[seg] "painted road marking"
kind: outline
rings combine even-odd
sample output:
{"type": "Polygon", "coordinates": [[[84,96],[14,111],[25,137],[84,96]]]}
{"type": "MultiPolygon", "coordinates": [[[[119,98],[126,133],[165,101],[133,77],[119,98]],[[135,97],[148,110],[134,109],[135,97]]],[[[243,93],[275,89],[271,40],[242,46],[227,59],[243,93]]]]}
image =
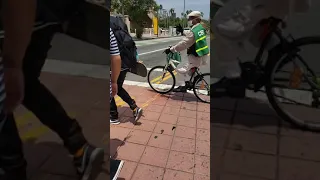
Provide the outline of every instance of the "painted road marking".
{"type": "MultiPolygon", "coordinates": [[[[24,141],[31,138],[36,138],[50,131],[51,130],[47,127],[41,124],[39,125],[41,126],[34,128],[31,129],[25,133],[21,135],[21,139],[24,141]]],[[[32,113],[32,112],[29,111],[16,119],[18,128],[33,122],[35,121],[29,121],[35,117],[32,113]]],[[[115,101],[117,105],[117,107],[121,107],[127,102],[124,102],[119,96],[115,96],[115,101]]],[[[159,94],[155,94],[157,95],[153,98],[152,98],[142,105],[141,107],[145,107],[157,97],[158,97],[159,94]]],[[[162,81],[161,80],[157,80],[163,77],[161,76],[152,80],[152,82],[154,82],[158,84],[162,81]]],[[[168,79],[171,77],[169,72],[164,78],[163,81],[169,80],[168,79]]],[[[133,99],[136,99],[134,98],[136,97],[132,96],[133,99]]],[[[69,115],[72,117],[75,115],[69,115]]],[[[172,73],[176,73],[175,71],[172,73]]]]}
{"type": "MultiPolygon", "coordinates": [[[[39,121],[39,126],[32,128],[28,131],[25,133],[21,135],[21,139],[24,141],[31,138],[36,138],[49,132],[50,130],[49,128],[44,125],[39,121]]],[[[35,121],[32,120],[34,116],[36,118],[31,111],[28,111],[21,116],[16,119],[17,125],[18,128],[28,124],[30,123],[34,123],[35,121]]],[[[121,107],[127,102],[124,102],[118,95],[115,99],[117,106],[117,107],[121,107]]],[[[75,113],[70,113],[69,116],[73,118],[75,117],[75,113]]],[[[136,97],[132,96],[133,99],[136,99],[134,98],[136,97]]]]}
{"type": "MultiPolygon", "coordinates": [[[[21,139],[24,141],[31,138],[36,138],[50,131],[50,129],[44,125],[39,121],[39,126],[35,128],[30,129],[30,130],[25,133],[21,135],[21,139]]],[[[17,118],[17,120],[23,116],[25,121],[31,120],[31,118],[28,119],[27,117],[31,117],[34,116],[30,110],[23,115],[21,117],[17,118]],[[32,116],[29,115],[31,114],[32,116]]],[[[68,113],[71,118],[73,118],[75,117],[75,113],[68,113]]],[[[32,123],[35,121],[31,122],[33,121],[29,122],[27,123],[32,123]]]]}
{"type": "MultiPolygon", "coordinates": [[[[50,130],[49,128],[43,125],[39,122],[40,126],[31,129],[25,133],[21,135],[21,139],[24,141],[31,138],[36,138],[49,132],[50,130]]],[[[27,125],[28,123],[32,123],[32,120],[31,122],[29,121],[33,118],[31,117],[36,117],[29,111],[23,115],[17,118],[17,121],[18,127],[22,127],[23,125],[27,125]]],[[[149,87],[149,84],[147,83],[135,82],[129,81],[125,81],[124,84],[129,85],[136,85],[142,87],[149,87]]],[[[142,108],[148,107],[150,103],[157,99],[160,95],[161,94],[156,93],[156,95],[152,98],[151,98],[146,102],[141,105],[142,108]]],[[[117,106],[118,107],[122,107],[125,103],[118,95],[115,99],[117,106]]],[[[70,113],[70,117],[74,117],[75,115],[75,113],[70,113]]],[[[164,81],[165,81],[171,77],[165,76],[164,81]]],[[[155,79],[151,81],[153,81],[157,83],[161,82],[156,80],[158,79],[155,79]]],[[[193,91],[188,91],[190,90],[186,91],[193,94],[193,91]]],[[[135,97],[131,97],[134,99],[135,99],[135,97]]],[[[169,87],[171,87],[170,84],[169,87]]]]}
{"type": "Polygon", "coordinates": [[[175,41],[182,39],[181,37],[174,37],[170,38],[166,38],[166,40],[162,39],[144,40],[146,41],[135,41],[137,47],[141,47],[144,46],[157,44],[161,43],[165,43],[175,41]]]}
{"type": "Polygon", "coordinates": [[[160,49],[152,51],[141,53],[140,52],[139,56],[153,53],[165,50],[166,49],[168,48],[163,48],[161,49],[160,49]]]}

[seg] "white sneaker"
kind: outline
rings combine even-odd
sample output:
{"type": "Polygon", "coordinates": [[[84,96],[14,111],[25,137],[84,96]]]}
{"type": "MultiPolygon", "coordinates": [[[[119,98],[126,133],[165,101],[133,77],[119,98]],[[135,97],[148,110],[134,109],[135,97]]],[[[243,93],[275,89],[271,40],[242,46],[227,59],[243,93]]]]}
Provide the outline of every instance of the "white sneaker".
{"type": "Polygon", "coordinates": [[[110,119],[110,124],[116,125],[120,124],[120,121],[117,119],[110,119]]]}

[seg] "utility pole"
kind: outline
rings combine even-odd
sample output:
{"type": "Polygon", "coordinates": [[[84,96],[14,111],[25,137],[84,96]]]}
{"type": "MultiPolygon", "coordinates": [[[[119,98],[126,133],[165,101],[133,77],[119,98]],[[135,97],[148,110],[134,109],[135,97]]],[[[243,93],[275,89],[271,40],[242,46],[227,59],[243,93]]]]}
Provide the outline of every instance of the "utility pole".
{"type": "MultiPolygon", "coordinates": [[[[183,13],[185,15],[185,0],[184,0],[184,8],[183,8],[183,13]]],[[[183,28],[185,27],[185,24],[183,23],[183,28]]],[[[185,18],[183,17],[183,19],[185,18]]],[[[183,22],[184,22],[184,21],[183,22]]]]}
{"type": "Polygon", "coordinates": [[[124,10],[124,6],[123,3],[121,7],[122,9],[122,18],[125,23],[125,19],[124,15],[125,17],[124,10]]]}

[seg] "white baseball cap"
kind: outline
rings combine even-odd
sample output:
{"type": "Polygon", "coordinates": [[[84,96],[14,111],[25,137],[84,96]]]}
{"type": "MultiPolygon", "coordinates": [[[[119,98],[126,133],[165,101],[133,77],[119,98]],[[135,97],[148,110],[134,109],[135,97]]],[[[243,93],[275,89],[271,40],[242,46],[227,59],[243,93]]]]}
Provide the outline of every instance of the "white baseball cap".
{"type": "Polygon", "coordinates": [[[191,13],[187,15],[188,18],[193,17],[201,18],[201,12],[197,11],[192,11],[191,13]]]}

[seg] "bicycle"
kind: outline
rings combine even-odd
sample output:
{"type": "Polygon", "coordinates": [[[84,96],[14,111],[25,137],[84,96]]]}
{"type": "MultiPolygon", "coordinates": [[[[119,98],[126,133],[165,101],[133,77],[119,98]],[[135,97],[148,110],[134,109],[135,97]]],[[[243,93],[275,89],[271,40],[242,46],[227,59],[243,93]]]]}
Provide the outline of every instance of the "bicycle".
{"type": "MultiPolygon", "coordinates": [[[[148,74],[148,82],[151,88],[158,93],[162,94],[166,94],[172,91],[176,85],[175,70],[177,66],[180,62],[180,60],[175,60],[177,59],[173,57],[177,55],[181,58],[180,54],[174,53],[169,53],[167,56],[167,64],[164,66],[156,66],[151,69],[148,74]],[[167,80],[171,80],[173,81],[171,85],[170,84],[166,84],[162,86],[159,84],[162,82],[169,81],[167,80]],[[160,71],[160,75],[156,76],[156,78],[151,78],[152,74],[160,71]]],[[[199,68],[194,67],[190,69],[189,73],[190,77],[189,81],[186,83],[187,89],[189,91],[193,90],[193,92],[198,99],[202,102],[206,103],[210,103],[210,73],[201,73],[199,68]]]]}
{"type": "Polygon", "coordinates": [[[315,131],[320,131],[320,124],[300,119],[284,110],[284,108],[280,103],[290,106],[293,103],[300,105],[311,107],[312,109],[320,107],[320,79],[314,71],[309,66],[299,53],[300,53],[303,46],[320,44],[320,36],[303,37],[295,40],[291,34],[286,37],[283,36],[282,29],[287,25],[280,19],[271,17],[260,22],[265,27],[263,35],[264,37],[261,45],[254,60],[250,62],[239,62],[242,71],[241,76],[245,84],[246,88],[255,92],[262,91],[266,93],[268,101],[276,112],[282,119],[299,128],[304,130],[315,131]],[[306,91],[311,93],[313,98],[309,98],[311,102],[304,104],[275,94],[274,88],[278,88],[276,87],[287,89],[287,94],[282,89],[281,93],[294,96],[294,93],[299,93],[301,97],[302,95],[300,91],[306,91]],[[273,35],[276,35],[281,42],[268,51],[268,56],[264,64],[262,56],[269,42],[273,35]],[[289,78],[282,77],[276,78],[275,74],[279,73],[284,76],[288,72],[281,69],[290,63],[293,63],[293,73],[291,73],[289,78]],[[278,82],[283,82],[289,79],[289,87],[285,84],[275,84],[278,82]],[[305,82],[310,88],[299,87],[305,82]],[[284,100],[280,102],[277,98],[283,98],[284,100]],[[260,89],[264,87],[265,91],[260,89]],[[299,88],[294,91],[293,88],[299,88]]]}

